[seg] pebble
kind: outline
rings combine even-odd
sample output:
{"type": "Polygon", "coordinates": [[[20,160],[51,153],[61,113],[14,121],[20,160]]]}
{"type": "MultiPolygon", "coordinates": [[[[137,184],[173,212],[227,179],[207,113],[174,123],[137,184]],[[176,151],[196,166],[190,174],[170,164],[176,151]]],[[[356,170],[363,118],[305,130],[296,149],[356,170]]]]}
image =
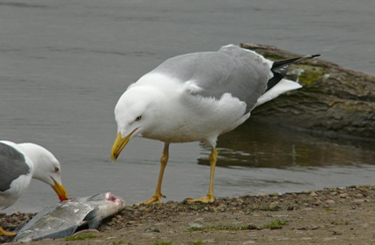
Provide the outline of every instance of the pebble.
{"type": "MultiPolygon", "coordinates": [[[[270,194],[265,193],[261,195],[250,195],[234,198],[219,198],[212,204],[190,204],[170,201],[161,205],[151,205],[127,206],[121,213],[106,221],[99,229],[104,232],[107,229],[115,229],[121,226],[121,228],[132,225],[136,226],[146,222],[150,222],[154,226],[147,228],[147,236],[158,236],[158,228],[154,225],[166,218],[173,217],[178,217],[179,214],[192,217],[192,221],[200,216],[204,212],[244,212],[248,215],[256,215],[263,210],[267,210],[267,208],[278,207],[282,210],[295,210],[302,209],[308,211],[308,210],[324,208],[333,208],[337,205],[346,204],[356,207],[362,203],[375,201],[375,187],[371,186],[363,186],[355,188],[324,188],[323,190],[311,191],[305,191],[302,193],[292,193],[282,194],[278,192],[270,194]]],[[[11,227],[10,230],[18,226],[25,221],[33,217],[33,214],[27,214],[17,213],[10,215],[5,215],[0,212],[0,223],[5,227],[11,227]]],[[[188,224],[192,227],[202,227],[202,222],[195,222],[188,224]]],[[[0,242],[4,242],[3,238],[0,242]]],[[[252,240],[248,242],[251,244],[252,240]]]]}
{"type": "Polygon", "coordinates": [[[353,202],[356,203],[364,203],[365,201],[365,199],[353,199],[353,202]]]}
{"type": "Polygon", "coordinates": [[[279,202],[275,201],[273,203],[272,201],[269,205],[270,209],[271,208],[278,206],[279,202]]]}
{"type": "Polygon", "coordinates": [[[203,227],[201,224],[197,223],[189,223],[189,228],[199,228],[203,227]]]}
{"type": "Polygon", "coordinates": [[[268,195],[272,197],[277,197],[282,196],[282,193],[281,192],[278,192],[274,193],[268,195]]]}
{"type": "Polygon", "coordinates": [[[254,244],[257,242],[253,240],[248,240],[250,241],[246,241],[241,244],[243,245],[254,244]]]}
{"type": "Polygon", "coordinates": [[[301,192],[304,194],[309,194],[313,192],[312,190],[306,190],[301,192]]]}
{"type": "Polygon", "coordinates": [[[159,228],[154,226],[150,227],[149,227],[145,229],[145,232],[160,232],[159,228]]]}
{"type": "Polygon", "coordinates": [[[318,195],[317,193],[313,192],[312,193],[311,191],[310,196],[315,197],[319,196],[318,195]]]}
{"type": "Polygon", "coordinates": [[[327,200],[326,199],[325,203],[330,204],[335,204],[335,201],[331,199],[327,200]]]}

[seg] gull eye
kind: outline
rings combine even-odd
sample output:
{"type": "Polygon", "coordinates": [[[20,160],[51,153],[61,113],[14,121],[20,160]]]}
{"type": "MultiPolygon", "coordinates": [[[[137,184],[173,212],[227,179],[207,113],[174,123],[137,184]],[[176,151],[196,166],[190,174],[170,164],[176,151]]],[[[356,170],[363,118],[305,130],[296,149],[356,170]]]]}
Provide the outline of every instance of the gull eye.
{"type": "Polygon", "coordinates": [[[59,172],[59,168],[57,167],[55,167],[54,170],[55,173],[59,172]]]}
{"type": "Polygon", "coordinates": [[[142,118],[142,116],[138,116],[135,120],[136,121],[140,121],[142,118]]]}

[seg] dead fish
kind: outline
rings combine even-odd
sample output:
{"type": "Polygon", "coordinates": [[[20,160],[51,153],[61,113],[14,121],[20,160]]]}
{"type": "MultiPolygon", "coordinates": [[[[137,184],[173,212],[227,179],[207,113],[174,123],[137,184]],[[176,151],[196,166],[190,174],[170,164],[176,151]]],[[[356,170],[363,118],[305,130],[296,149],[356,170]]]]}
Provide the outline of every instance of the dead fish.
{"type": "Polygon", "coordinates": [[[47,238],[62,238],[73,235],[77,228],[87,224],[89,229],[93,229],[97,228],[103,219],[117,213],[125,207],[126,203],[123,199],[108,192],[89,197],[85,197],[64,201],[52,206],[46,208],[41,211],[22,227],[21,227],[13,241],[21,241],[25,242],[35,240],[39,240],[47,238]]]}

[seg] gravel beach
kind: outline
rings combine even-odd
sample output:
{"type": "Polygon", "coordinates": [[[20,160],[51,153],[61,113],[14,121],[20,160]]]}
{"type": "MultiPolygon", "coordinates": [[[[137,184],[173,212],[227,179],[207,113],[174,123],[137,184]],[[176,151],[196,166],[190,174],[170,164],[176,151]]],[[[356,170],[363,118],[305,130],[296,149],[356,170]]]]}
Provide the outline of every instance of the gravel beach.
{"type": "MultiPolygon", "coordinates": [[[[128,206],[114,217],[104,220],[98,230],[82,230],[68,239],[46,239],[42,241],[29,242],[32,244],[150,244],[293,244],[370,244],[375,243],[375,217],[374,213],[375,191],[375,186],[351,186],[343,188],[326,188],[322,190],[306,191],[299,193],[277,193],[247,196],[243,196],[236,198],[219,198],[212,204],[188,204],[184,201],[180,202],[169,202],[159,205],[152,205],[128,206]]],[[[34,215],[17,213],[10,215],[0,215],[0,225],[7,230],[13,230],[20,224],[34,215]]],[[[0,237],[1,243],[9,242],[6,237],[0,237]]]]}

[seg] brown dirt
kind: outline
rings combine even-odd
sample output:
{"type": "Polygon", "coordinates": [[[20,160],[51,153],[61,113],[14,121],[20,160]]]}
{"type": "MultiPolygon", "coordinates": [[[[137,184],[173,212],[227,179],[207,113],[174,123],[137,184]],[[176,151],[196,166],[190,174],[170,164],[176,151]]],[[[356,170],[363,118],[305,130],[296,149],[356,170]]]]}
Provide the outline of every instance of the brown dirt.
{"type": "MultiPolygon", "coordinates": [[[[112,218],[105,220],[99,228],[99,232],[95,230],[82,230],[78,234],[92,233],[95,237],[82,240],[47,239],[42,241],[31,242],[30,244],[55,244],[59,245],[74,244],[293,244],[370,244],[375,243],[375,217],[374,213],[375,187],[371,186],[353,186],[345,188],[326,188],[322,190],[297,193],[277,194],[269,194],[231,198],[219,198],[214,204],[187,204],[183,202],[169,202],[161,205],[137,206],[130,206],[112,218]]],[[[18,214],[16,215],[0,217],[0,224],[8,230],[12,230],[19,224],[19,220],[31,215],[18,214]]],[[[5,242],[7,238],[1,237],[1,242],[5,242]]]]}

